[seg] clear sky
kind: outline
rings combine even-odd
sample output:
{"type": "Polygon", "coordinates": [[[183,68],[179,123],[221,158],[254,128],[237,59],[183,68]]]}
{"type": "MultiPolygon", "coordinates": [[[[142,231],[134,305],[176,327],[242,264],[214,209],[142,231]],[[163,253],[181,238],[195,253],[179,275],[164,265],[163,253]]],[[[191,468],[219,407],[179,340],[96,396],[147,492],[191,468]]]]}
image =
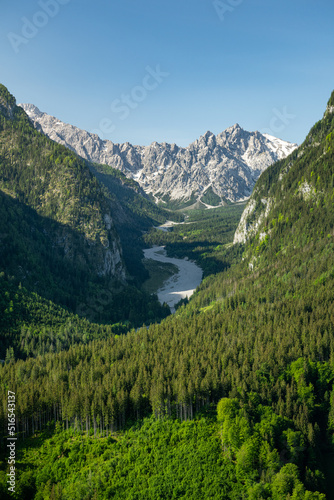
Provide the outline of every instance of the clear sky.
{"type": "Polygon", "coordinates": [[[20,102],[33,103],[46,112],[81,128],[99,133],[101,137],[112,141],[146,145],[154,141],[175,143],[185,147],[208,130],[216,134],[237,122],[248,131],[260,130],[292,142],[301,143],[312,125],[321,118],[334,85],[334,2],[329,0],[33,0],[12,0],[1,3],[0,34],[0,80],[20,102]]]}

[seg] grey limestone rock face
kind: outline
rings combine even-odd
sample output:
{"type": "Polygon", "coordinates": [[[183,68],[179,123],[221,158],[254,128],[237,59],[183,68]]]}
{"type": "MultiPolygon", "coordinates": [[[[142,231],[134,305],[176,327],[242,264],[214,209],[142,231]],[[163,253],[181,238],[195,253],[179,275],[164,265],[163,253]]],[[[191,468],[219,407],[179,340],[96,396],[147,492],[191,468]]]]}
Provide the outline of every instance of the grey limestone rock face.
{"type": "Polygon", "coordinates": [[[209,131],[184,149],[174,144],[152,142],[150,146],[135,146],[129,143],[116,144],[108,140],[102,140],[98,136],[64,123],[54,117],[42,112],[32,104],[20,104],[37,128],[53,140],[68,147],[82,157],[90,161],[109,165],[121,171],[128,177],[137,181],[145,192],[152,195],[157,202],[167,196],[169,200],[181,202],[192,200],[199,200],[210,187],[212,192],[220,197],[222,204],[226,201],[235,202],[247,199],[251,194],[256,181],[262,172],[276,161],[284,158],[298,146],[259,132],[246,132],[237,123],[216,136],[209,131]]]}
{"type": "Polygon", "coordinates": [[[15,103],[12,107],[1,95],[0,97],[0,111],[6,116],[11,119],[13,118],[13,112],[15,108],[15,103]]]}

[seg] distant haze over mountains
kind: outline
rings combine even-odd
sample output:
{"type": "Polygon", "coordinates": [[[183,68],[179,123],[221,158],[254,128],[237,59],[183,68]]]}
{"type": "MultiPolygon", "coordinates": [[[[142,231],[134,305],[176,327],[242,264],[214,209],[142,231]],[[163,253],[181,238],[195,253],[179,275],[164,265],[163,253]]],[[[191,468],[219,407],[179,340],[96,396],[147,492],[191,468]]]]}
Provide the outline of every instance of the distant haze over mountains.
{"type": "Polygon", "coordinates": [[[262,172],[276,161],[284,158],[296,149],[296,145],[259,132],[247,132],[236,124],[217,135],[207,132],[185,149],[173,144],[153,142],[150,146],[134,146],[129,143],[115,144],[108,140],[102,140],[97,136],[65,123],[41,111],[33,104],[20,104],[36,127],[53,140],[68,147],[82,157],[93,162],[109,165],[121,171],[128,177],[137,181],[146,193],[154,197],[155,201],[161,201],[174,208],[193,204],[200,201],[207,206],[215,206],[225,203],[242,201],[250,196],[256,181],[262,172]]]}

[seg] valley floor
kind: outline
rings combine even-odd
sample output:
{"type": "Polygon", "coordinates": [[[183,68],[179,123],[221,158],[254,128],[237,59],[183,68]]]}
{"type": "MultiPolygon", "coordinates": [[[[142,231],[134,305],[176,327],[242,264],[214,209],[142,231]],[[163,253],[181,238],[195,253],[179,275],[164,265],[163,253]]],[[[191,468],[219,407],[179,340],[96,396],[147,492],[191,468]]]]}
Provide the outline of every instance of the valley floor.
{"type": "Polygon", "coordinates": [[[145,259],[152,259],[159,262],[175,265],[178,269],[178,273],[172,276],[164,282],[163,286],[157,290],[157,293],[159,300],[162,304],[165,302],[169,305],[172,311],[174,311],[175,304],[179,302],[181,299],[188,298],[193,294],[195,290],[200,284],[202,280],[203,273],[201,268],[193,262],[186,259],[180,259],[167,257],[166,252],[163,246],[156,246],[144,250],[145,259]]]}

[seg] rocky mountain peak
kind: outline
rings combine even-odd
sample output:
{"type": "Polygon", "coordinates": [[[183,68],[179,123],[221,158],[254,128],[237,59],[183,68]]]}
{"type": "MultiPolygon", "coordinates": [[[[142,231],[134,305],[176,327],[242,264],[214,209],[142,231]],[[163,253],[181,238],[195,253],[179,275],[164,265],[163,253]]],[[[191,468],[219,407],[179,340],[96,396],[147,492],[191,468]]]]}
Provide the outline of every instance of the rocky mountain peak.
{"type": "Polygon", "coordinates": [[[216,142],[215,140],[215,136],[211,131],[207,131],[204,135],[200,136],[200,138],[196,141],[193,143],[195,144],[202,147],[214,147],[216,142]]]}
{"type": "Polygon", "coordinates": [[[233,135],[241,132],[244,131],[241,126],[237,123],[232,126],[227,128],[225,132],[228,134],[232,134],[233,135]]]}
{"type": "Polygon", "coordinates": [[[214,135],[211,131],[207,131],[203,136],[200,137],[202,137],[206,140],[210,139],[209,138],[214,136],[214,135]]]}
{"type": "MultiPolygon", "coordinates": [[[[32,104],[25,104],[24,107],[25,112],[29,115],[27,116],[36,116],[41,117],[44,113],[41,112],[38,107],[32,104]]],[[[17,104],[22,107],[24,106],[21,104],[17,104]]]]}

